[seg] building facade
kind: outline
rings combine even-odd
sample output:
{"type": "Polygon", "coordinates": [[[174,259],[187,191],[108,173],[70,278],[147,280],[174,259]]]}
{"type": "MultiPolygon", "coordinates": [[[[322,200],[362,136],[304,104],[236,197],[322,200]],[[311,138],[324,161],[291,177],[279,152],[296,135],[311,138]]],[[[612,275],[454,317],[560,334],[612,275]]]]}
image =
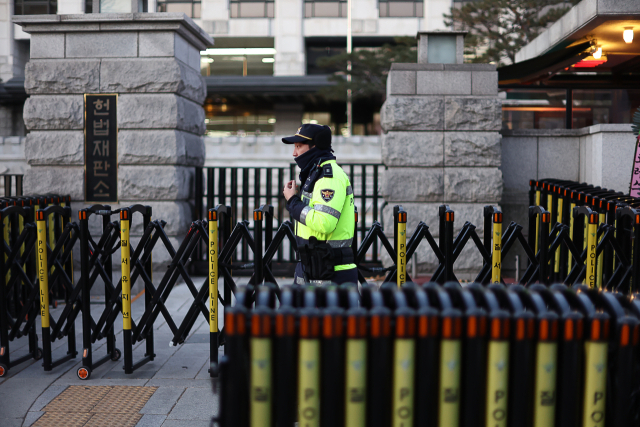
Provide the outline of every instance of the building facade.
{"type": "MultiPolygon", "coordinates": [[[[25,132],[22,116],[22,107],[27,96],[24,91],[24,65],[29,60],[30,36],[11,21],[13,15],[107,13],[154,12],[183,12],[215,39],[214,45],[202,52],[201,70],[206,79],[209,95],[205,103],[207,134],[213,137],[273,135],[290,133],[301,121],[328,123],[338,135],[346,129],[346,103],[327,100],[318,92],[331,84],[327,77],[333,71],[318,67],[317,59],[346,51],[348,26],[348,2],[338,0],[47,0],[17,0],[0,2],[0,136],[23,136],[25,132]]],[[[414,37],[418,31],[445,29],[443,14],[448,13],[453,0],[353,0],[351,26],[353,49],[375,49],[387,43],[393,44],[396,37],[414,37]]],[[[380,134],[378,110],[384,99],[359,101],[355,103],[353,134],[371,135],[380,134]]]]}

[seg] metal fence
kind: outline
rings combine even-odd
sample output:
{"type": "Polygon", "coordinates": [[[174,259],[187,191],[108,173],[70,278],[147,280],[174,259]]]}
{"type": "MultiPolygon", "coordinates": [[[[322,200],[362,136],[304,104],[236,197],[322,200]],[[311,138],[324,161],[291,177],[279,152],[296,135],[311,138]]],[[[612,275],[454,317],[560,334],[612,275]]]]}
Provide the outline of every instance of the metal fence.
{"type": "Polygon", "coordinates": [[[0,176],[0,181],[3,185],[0,185],[0,192],[4,192],[0,196],[4,197],[21,196],[23,195],[23,175],[19,174],[4,174],[0,176]]]}
{"type": "MultiPolygon", "coordinates": [[[[253,210],[263,204],[272,205],[274,209],[273,228],[277,229],[283,222],[290,219],[285,207],[286,203],[282,193],[285,183],[298,178],[299,168],[293,163],[286,167],[197,167],[195,177],[195,199],[194,220],[203,218],[206,211],[218,205],[229,206],[234,220],[252,220],[253,210]]],[[[340,164],[349,177],[355,196],[354,201],[359,213],[358,232],[358,243],[363,240],[367,231],[375,221],[382,222],[382,210],[385,204],[384,200],[380,194],[380,185],[382,174],[386,168],[382,164],[360,163],[358,164],[340,164]]],[[[279,250],[274,263],[275,271],[281,274],[291,274],[296,255],[286,242],[279,250]]],[[[245,243],[236,252],[233,259],[237,262],[253,262],[251,252],[245,243]]],[[[377,241],[368,252],[366,260],[371,264],[380,265],[380,253],[377,241]]],[[[200,251],[195,266],[196,270],[205,269],[204,251],[200,251]]]]}

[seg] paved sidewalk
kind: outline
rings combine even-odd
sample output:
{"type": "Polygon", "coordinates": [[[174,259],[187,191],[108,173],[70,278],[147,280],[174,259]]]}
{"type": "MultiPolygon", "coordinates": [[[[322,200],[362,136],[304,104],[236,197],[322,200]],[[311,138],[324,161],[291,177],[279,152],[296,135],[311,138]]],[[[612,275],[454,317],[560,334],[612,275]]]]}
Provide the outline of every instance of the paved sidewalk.
{"type": "MultiPolygon", "coordinates": [[[[218,413],[218,397],[212,387],[214,383],[209,376],[209,328],[204,317],[200,315],[185,343],[175,347],[169,345],[172,335],[161,314],[155,324],[155,348],[156,358],[129,375],[124,375],[122,358],[117,362],[109,361],[92,371],[90,380],[82,381],[77,378],[76,371],[81,365],[82,339],[80,315],[76,321],[78,357],[46,372],[42,369],[42,361],[29,361],[10,369],[8,375],[0,380],[0,423],[1,427],[32,426],[44,413],[43,408],[70,386],[134,386],[157,387],[155,392],[139,412],[142,416],[136,426],[191,427],[208,427],[212,417],[218,413]]],[[[185,284],[178,284],[173,290],[166,303],[168,309],[178,326],[194,298],[185,284]]],[[[10,343],[12,360],[27,353],[28,339],[24,337],[10,343]]],[[[53,356],[54,360],[66,354],[67,342],[65,338],[53,343],[53,356]]],[[[134,321],[141,317],[144,305],[144,296],[133,301],[132,308],[134,321]]],[[[94,345],[94,361],[105,355],[106,345],[103,339],[94,345]]],[[[115,323],[117,348],[122,349],[122,321],[120,316],[115,323]]],[[[144,341],[135,345],[134,362],[144,355],[144,341]]],[[[97,301],[91,306],[94,319],[98,319],[103,307],[97,301]]],[[[56,320],[64,305],[50,311],[56,320]]],[[[203,283],[204,278],[193,279],[198,287],[203,283]]],[[[38,318],[37,333],[41,341],[40,323],[38,318]]],[[[220,320],[223,326],[223,316],[220,320]]]]}

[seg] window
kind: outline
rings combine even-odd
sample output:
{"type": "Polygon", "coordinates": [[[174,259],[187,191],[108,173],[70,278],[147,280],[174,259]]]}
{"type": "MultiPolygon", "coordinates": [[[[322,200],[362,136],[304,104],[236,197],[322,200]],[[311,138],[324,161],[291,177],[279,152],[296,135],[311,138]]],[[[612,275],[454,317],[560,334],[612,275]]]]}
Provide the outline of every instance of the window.
{"type": "Polygon", "coordinates": [[[566,125],[565,115],[566,111],[566,89],[506,89],[501,91],[503,120],[503,129],[564,129],[566,125]]]}
{"type": "Polygon", "coordinates": [[[53,0],[15,0],[15,6],[14,15],[52,14],[57,14],[57,1],[53,0]]]}
{"type": "Polygon", "coordinates": [[[347,1],[317,0],[315,1],[305,1],[305,18],[320,17],[347,17],[347,1]]]}
{"type": "Polygon", "coordinates": [[[274,18],[274,1],[263,1],[259,0],[255,1],[251,0],[230,0],[230,18],[274,18]]]}
{"type": "Polygon", "coordinates": [[[201,1],[174,1],[171,0],[167,1],[157,1],[157,12],[171,12],[184,13],[189,17],[199,19],[201,16],[201,1]]]}
{"type": "Polygon", "coordinates": [[[379,0],[379,17],[423,17],[423,1],[421,0],[408,1],[404,0],[379,0]]]}

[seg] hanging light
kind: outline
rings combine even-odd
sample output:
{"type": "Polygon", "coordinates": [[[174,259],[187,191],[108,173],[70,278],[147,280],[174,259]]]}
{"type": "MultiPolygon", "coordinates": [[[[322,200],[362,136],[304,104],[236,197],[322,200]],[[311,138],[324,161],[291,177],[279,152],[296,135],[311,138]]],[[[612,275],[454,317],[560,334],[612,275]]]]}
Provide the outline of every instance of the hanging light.
{"type": "Polygon", "coordinates": [[[597,46],[595,51],[592,56],[596,59],[600,59],[602,55],[602,48],[601,46],[597,46]]]}
{"type": "Polygon", "coordinates": [[[624,31],[623,32],[623,37],[624,41],[628,44],[632,43],[634,36],[633,27],[625,27],[624,31]]]}

